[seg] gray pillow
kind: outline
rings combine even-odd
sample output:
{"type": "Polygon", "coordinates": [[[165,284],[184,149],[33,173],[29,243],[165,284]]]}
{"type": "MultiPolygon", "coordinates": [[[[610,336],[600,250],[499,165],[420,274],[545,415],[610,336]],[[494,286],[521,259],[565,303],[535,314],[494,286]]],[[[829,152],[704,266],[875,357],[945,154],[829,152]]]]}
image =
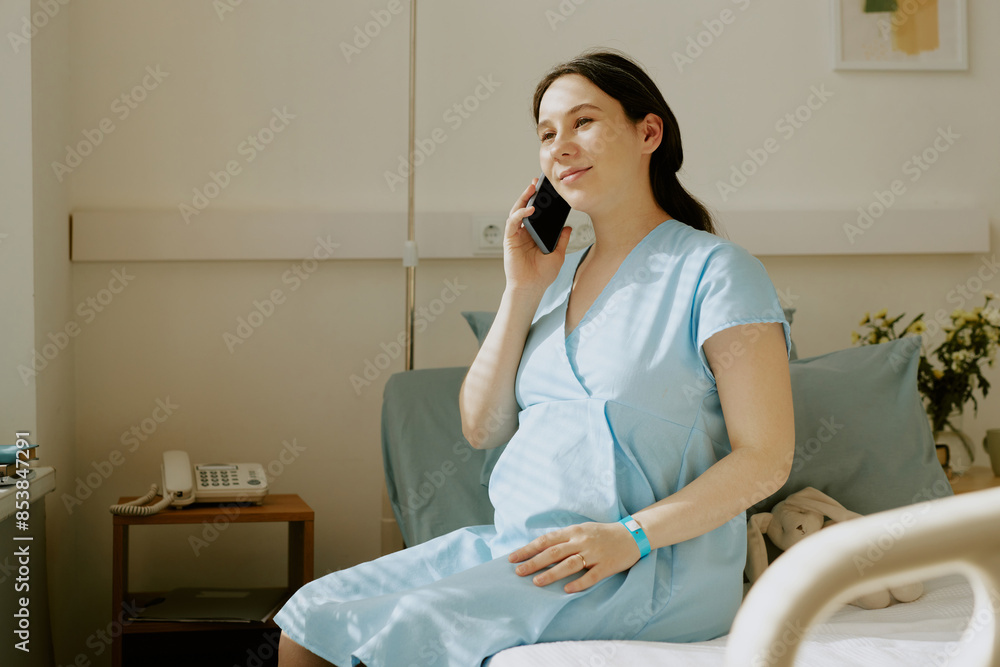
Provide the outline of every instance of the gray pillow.
{"type": "MultiPolygon", "coordinates": [[[[476,336],[480,346],[481,346],[491,326],[496,314],[494,311],[464,311],[460,314],[464,316],[476,336]]],[[[796,310],[795,308],[783,308],[784,314],[787,321],[791,326],[793,319],[793,315],[796,310]]],[[[791,344],[789,355],[789,359],[793,360],[797,359],[797,352],[795,342],[793,337],[791,344]]]]}
{"type": "Polygon", "coordinates": [[[810,485],[825,493],[850,510],[864,515],[954,494],[936,455],[935,443],[917,384],[921,337],[916,336],[874,345],[849,348],[789,363],[794,409],[796,442],[791,477],[774,494],[746,510],[748,515],[768,510],[789,495],[810,485]]]}
{"type": "Polygon", "coordinates": [[[467,321],[477,339],[480,346],[482,345],[494,320],[496,315],[496,311],[462,311],[461,314],[467,321]]]}

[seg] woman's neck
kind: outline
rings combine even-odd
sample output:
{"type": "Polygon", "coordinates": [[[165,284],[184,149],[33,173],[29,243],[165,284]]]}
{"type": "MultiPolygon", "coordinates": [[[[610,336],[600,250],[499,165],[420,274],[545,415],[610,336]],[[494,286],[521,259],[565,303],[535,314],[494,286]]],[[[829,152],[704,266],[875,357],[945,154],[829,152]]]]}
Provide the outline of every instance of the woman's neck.
{"type": "Polygon", "coordinates": [[[593,246],[588,253],[588,258],[595,260],[612,260],[626,256],[652,229],[672,217],[657,205],[647,210],[609,216],[591,216],[595,238],[593,246]]]}

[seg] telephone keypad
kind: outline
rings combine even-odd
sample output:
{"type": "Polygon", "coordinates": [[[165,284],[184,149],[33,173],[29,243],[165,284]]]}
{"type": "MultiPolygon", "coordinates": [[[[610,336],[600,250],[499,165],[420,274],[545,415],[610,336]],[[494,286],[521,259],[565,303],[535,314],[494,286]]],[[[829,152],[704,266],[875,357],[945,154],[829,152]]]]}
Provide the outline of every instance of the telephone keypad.
{"type": "Polygon", "coordinates": [[[266,475],[262,467],[257,464],[247,464],[243,465],[216,463],[195,466],[196,496],[204,494],[200,502],[226,502],[236,499],[246,500],[246,496],[236,494],[250,494],[252,503],[267,494],[267,484],[266,475]]]}
{"type": "MultiPolygon", "coordinates": [[[[199,472],[199,480],[201,486],[234,486],[238,484],[238,474],[234,471],[214,471],[208,472],[203,470],[199,472]]],[[[255,477],[255,473],[251,472],[251,477],[255,477]]]]}

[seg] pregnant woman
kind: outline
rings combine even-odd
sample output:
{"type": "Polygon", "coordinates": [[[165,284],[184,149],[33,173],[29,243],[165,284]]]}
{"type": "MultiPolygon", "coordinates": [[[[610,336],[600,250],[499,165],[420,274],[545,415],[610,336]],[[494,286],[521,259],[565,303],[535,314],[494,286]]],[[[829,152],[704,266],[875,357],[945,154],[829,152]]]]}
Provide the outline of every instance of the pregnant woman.
{"type": "Polygon", "coordinates": [[[764,266],[741,246],[716,235],[709,214],[676,180],[683,156],[677,122],[653,81],[636,63],[614,51],[591,51],[552,69],[537,86],[533,102],[542,171],[574,209],[588,213],[596,240],[582,252],[566,253],[570,229],[565,228],[553,253],[543,255],[522,225],[535,180],[522,192],[507,220],[504,239],[505,287],[494,322],[463,382],[459,399],[464,435],[475,448],[506,446],[491,475],[488,492],[495,509],[495,524],[462,528],[419,545],[323,577],[302,587],[275,616],[282,633],[279,655],[281,667],[336,664],[340,667],[479,666],[497,651],[517,645],[566,640],[623,639],[680,642],[708,640],[727,633],[742,599],[746,544],[745,509],[777,490],[789,475],[795,443],[789,367],[790,329],[764,266]],[[496,428],[495,414],[510,416],[496,428]]]}

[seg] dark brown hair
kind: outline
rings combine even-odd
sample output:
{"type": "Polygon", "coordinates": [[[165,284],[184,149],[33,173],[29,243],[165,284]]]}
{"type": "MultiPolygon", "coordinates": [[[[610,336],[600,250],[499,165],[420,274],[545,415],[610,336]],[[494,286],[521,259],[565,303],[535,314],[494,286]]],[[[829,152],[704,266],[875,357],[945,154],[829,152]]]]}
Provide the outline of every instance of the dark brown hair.
{"type": "Polygon", "coordinates": [[[673,218],[697,229],[716,234],[711,215],[703,205],[683,188],[675,175],[682,165],[683,154],[678,124],[673,114],[656,85],[642,68],[623,54],[609,49],[587,51],[572,59],[553,67],[537,85],[533,99],[533,115],[537,125],[541,100],[548,87],[557,79],[570,73],[583,76],[622,105],[626,117],[635,125],[649,113],[659,116],[663,122],[663,137],[660,145],[651,156],[649,172],[653,194],[657,204],[673,218]]]}

